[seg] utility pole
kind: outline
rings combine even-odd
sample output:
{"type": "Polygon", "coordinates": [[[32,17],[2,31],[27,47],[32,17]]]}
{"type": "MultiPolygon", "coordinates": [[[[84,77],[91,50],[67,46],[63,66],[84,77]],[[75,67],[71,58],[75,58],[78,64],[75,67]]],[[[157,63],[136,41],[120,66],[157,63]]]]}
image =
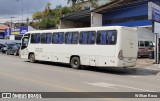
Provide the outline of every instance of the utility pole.
{"type": "MultiPolygon", "coordinates": [[[[23,23],[23,5],[22,2],[19,3],[21,4],[22,7],[22,23],[23,23]]],[[[19,0],[16,1],[19,2],[19,0]]],[[[22,1],[22,0],[21,1],[22,1]]]]}
{"type": "Polygon", "coordinates": [[[10,17],[11,19],[11,29],[12,27],[12,19],[16,17],[10,17]]]}

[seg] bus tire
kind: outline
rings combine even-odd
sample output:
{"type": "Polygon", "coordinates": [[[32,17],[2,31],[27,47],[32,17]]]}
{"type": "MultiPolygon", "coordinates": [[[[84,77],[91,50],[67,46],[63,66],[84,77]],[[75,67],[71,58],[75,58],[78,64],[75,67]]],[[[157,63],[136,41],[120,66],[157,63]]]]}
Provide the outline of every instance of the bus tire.
{"type": "Polygon", "coordinates": [[[78,57],[72,57],[71,60],[70,64],[73,69],[80,69],[81,67],[80,62],[80,58],[78,57]]]}
{"type": "Polygon", "coordinates": [[[29,55],[29,59],[30,63],[35,63],[36,62],[34,53],[32,53],[29,55]]]}

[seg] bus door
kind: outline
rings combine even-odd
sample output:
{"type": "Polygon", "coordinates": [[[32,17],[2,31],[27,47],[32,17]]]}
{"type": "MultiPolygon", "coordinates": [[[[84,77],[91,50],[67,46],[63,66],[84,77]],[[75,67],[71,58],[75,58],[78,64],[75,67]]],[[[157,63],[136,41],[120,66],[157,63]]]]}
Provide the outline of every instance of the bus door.
{"type": "Polygon", "coordinates": [[[21,44],[20,57],[23,58],[28,58],[28,52],[29,54],[28,50],[29,36],[24,36],[22,39],[21,43],[23,44],[21,44]]]}

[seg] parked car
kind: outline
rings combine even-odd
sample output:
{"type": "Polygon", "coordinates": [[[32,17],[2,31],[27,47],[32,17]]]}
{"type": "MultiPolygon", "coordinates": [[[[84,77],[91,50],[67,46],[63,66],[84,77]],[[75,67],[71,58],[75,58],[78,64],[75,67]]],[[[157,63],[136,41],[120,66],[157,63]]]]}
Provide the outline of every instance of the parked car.
{"type": "Polygon", "coordinates": [[[4,44],[0,44],[0,49],[4,47],[6,46],[4,44]]]}
{"type": "Polygon", "coordinates": [[[2,51],[2,48],[7,46],[3,45],[5,44],[0,44],[0,51],[2,51]]]}
{"type": "Polygon", "coordinates": [[[13,44],[8,44],[8,46],[6,52],[7,55],[11,54],[16,56],[19,55],[20,43],[11,43],[13,44]]]}
{"type": "Polygon", "coordinates": [[[2,48],[1,49],[2,53],[6,53],[6,52],[8,45],[7,43],[6,46],[2,48]]]}

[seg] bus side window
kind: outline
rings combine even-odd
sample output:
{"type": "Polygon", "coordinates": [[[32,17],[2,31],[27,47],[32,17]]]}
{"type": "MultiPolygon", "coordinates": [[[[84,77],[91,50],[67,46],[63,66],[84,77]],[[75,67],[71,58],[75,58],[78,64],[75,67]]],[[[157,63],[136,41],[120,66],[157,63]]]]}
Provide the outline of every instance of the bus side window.
{"type": "Polygon", "coordinates": [[[95,31],[91,31],[87,32],[83,31],[85,32],[81,32],[80,35],[80,39],[79,43],[82,44],[95,44],[95,40],[96,34],[95,36],[96,32],[95,31]]]}
{"type": "Polygon", "coordinates": [[[115,31],[108,31],[108,40],[107,44],[109,45],[113,44],[112,45],[116,44],[117,36],[117,32],[115,31]]]}
{"type": "Polygon", "coordinates": [[[46,43],[46,35],[47,34],[43,33],[41,35],[41,43],[46,43]]]}
{"type": "Polygon", "coordinates": [[[36,34],[31,34],[31,43],[35,43],[36,38],[36,34]]]}
{"type": "Polygon", "coordinates": [[[72,37],[72,44],[78,44],[79,34],[76,32],[71,33],[73,34],[72,37]]]}
{"type": "Polygon", "coordinates": [[[37,35],[36,38],[36,43],[40,43],[40,33],[35,34],[37,35]]]}
{"type": "Polygon", "coordinates": [[[65,35],[65,43],[68,44],[78,44],[79,34],[78,32],[67,32],[65,35]]]}
{"type": "Polygon", "coordinates": [[[52,35],[51,33],[46,33],[46,43],[49,44],[51,43],[52,35]]]}
{"type": "Polygon", "coordinates": [[[96,32],[94,31],[90,31],[92,32],[88,32],[88,44],[95,44],[96,32]]]}
{"type": "Polygon", "coordinates": [[[107,41],[107,31],[98,31],[97,34],[97,44],[105,45],[107,41]]]}
{"type": "Polygon", "coordinates": [[[52,40],[53,38],[52,43],[55,44],[63,44],[64,40],[64,33],[62,32],[56,32],[58,33],[53,33],[53,37],[52,40]]]}
{"type": "Polygon", "coordinates": [[[87,32],[81,32],[80,35],[80,44],[87,44],[87,32]]]}
{"type": "Polygon", "coordinates": [[[59,44],[63,44],[64,40],[64,33],[62,32],[60,33],[59,34],[59,44]]]}
{"type": "Polygon", "coordinates": [[[144,47],[144,41],[140,41],[140,47],[144,47]]]}
{"type": "Polygon", "coordinates": [[[53,37],[52,40],[53,38],[52,43],[54,44],[58,44],[58,33],[53,33],[53,37]]]}
{"type": "Polygon", "coordinates": [[[41,43],[46,44],[50,44],[51,42],[51,38],[52,34],[50,33],[42,33],[41,36],[41,43]]]}
{"type": "Polygon", "coordinates": [[[97,44],[104,45],[115,45],[117,41],[117,31],[115,30],[109,30],[107,31],[98,31],[97,34],[97,44]]]}
{"type": "Polygon", "coordinates": [[[72,34],[71,32],[67,32],[65,38],[65,43],[67,44],[71,44],[72,34]]]}
{"type": "Polygon", "coordinates": [[[36,34],[31,34],[31,43],[35,44],[40,43],[40,33],[34,33],[36,34]]]}

